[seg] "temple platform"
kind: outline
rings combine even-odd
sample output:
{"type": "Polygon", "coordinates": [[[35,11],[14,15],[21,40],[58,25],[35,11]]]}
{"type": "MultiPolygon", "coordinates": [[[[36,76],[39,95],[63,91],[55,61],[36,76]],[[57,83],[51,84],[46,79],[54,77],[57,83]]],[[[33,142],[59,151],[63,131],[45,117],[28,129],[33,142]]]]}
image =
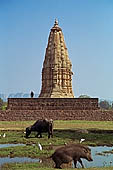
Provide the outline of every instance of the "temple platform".
{"type": "Polygon", "coordinates": [[[99,109],[98,104],[98,98],[8,98],[8,104],[7,109],[12,110],[95,110],[99,109]]]}

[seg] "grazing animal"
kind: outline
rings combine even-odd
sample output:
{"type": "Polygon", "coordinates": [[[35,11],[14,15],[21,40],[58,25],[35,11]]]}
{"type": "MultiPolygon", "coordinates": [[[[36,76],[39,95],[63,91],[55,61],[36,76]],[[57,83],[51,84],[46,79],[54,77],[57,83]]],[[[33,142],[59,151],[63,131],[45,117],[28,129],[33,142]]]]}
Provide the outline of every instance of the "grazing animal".
{"type": "Polygon", "coordinates": [[[48,138],[53,137],[53,123],[52,118],[49,122],[47,119],[42,119],[44,120],[38,120],[31,126],[26,128],[26,138],[30,135],[32,131],[34,131],[38,132],[36,136],[36,137],[40,136],[41,139],[42,137],[42,133],[44,132],[48,132],[48,138]]]}
{"type": "Polygon", "coordinates": [[[92,157],[91,156],[91,149],[89,147],[81,145],[82,144],[70,144],[72,145],[67,145],[63,147],[56,149],[56,150],[52,155],[50,158],[52,158],[55,163],[55,168],[63,169],[61,168],[61,164],[66,163],[70,163],[68,162],[74,161],[74,165],[76,169],[77,160],[81,165],[83,169],[84,167],[84,166],[82,162],[81,158],[83,158],[89,161],[93,161],[92,157]]]}

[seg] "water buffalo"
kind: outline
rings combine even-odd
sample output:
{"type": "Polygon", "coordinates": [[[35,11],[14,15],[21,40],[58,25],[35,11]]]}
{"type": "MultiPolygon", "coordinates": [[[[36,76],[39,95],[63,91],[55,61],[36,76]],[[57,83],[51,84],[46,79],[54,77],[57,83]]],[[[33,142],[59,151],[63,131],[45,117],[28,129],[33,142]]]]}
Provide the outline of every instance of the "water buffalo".
{"type": "Polygon", "coordinates": [[[31,126],[26,128],[26,138],[30,135],[32,131],[34,131],[38,132],[36,136],[36,137],[40,136],[41,139],[42,135],[42,132],[48,132],[48,138],[53,137],[53,123],[52,118],[49,122],[47,119],[42,119],[44,120],[38,120],[31,126]]]}
{"type": "Polygon", "coordinates": [[[52,158],[55,163],[55,168],[63,169],[61,168],[61,164],[66,163],[68,163],[74,161],[74,165],[76,169],[77,160],[81,165],[83,169],[84,167],[84,166],[82,162],[81,158],[83,158],[89,161],[93,161],[92,157],[91,156],[91,149],[89,147],[81,145],[82,144],[70,144],[72,145],[67,145],[63,147],[61,147],[57,149],[56,150],[52,155],[50,158],[52,158]]]}

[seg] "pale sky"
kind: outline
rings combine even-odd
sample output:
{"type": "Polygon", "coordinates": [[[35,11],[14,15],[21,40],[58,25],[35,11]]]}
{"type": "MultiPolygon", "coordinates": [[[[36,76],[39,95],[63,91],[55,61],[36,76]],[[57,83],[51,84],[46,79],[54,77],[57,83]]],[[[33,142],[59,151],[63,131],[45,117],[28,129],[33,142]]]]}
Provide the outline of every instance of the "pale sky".
{"type": "Polygon", "coordinates": [[[0,93],[3,93],[7,95],[11,93],[15,93],[19,92],[28,93],[32,90],[39,95],[41,87],[41,75],[42,67],[45,55],[45,50],[47,46],[48,38],[51,29],[54,24],[55,17],[59,20],[59,25],[62,29],[67,49],[68,49],[69,57],[72,63],[72,70],[74,74],[72,78],[73,89],[75,97],[85,94],[92,97],[96,97],[113,100],[113,31],[113,0],[0,0],[0,93]]]}

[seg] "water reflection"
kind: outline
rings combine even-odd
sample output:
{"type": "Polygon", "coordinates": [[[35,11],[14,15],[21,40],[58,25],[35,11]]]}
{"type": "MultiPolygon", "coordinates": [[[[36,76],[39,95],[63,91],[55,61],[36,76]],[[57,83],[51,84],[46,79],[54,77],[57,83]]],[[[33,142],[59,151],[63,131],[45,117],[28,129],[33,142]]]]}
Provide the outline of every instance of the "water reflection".
{"type": "MultiPolygon", "coordinates": [[[[26,157],[13,157],[15,158],[7,157],[2,157],[4,158],[0,158],[0,166],[4,164],[5,163],[12,163],[19,162],[17,163],[31,162],[37,162],[41,161],[38,159],[34,159],[26,157]]],[[[0,144],[0,148],[12,147],[19,146],[23,146],[26,144],[0,144]]]]}
{"type": "MultiPolygon", "coordinates": [[[[107,154],[109,153],[102,155],[98,155],[98,153],[100,153],[104,151],[111,151],[113,148],[113,147],[101,146],[97,146],[99,147],[90,147],[92,154],[93,161],[91,162],[86,161],[88,160],[82,159],[83,163],[84,164],[86,168],[93,167],[102,167],[113,166],[113,154],[107,154]]],[[[77,167],[81,168],[79,167],[81,167],[79,163],[77,163],[77,167]]]]}
{"type": "Polygon", "coordinates": [[[37,162],[41,161],[38,159],[34,159],[26,157],[16,157],[12,158],[8,157],[2,157],[4,158],[0,158],[0,166],[4,164],[5,163],[12,163],[19,162],[17,163],[31,162],[37,162]]]}
{"type": "MultiPolygon", "coordinates": [[[[86,168],[93,167],[102,167],[113,166],[113,154],[107,153],[108,154],[98,155],[98,153],[101,153],[105,151],[111,151],[113,148],[113,147],[102,146],[99,146],[95,147],[90,147],[92,155],[93,161],[91,162],[86,161],[88,160],[82,159],[83,163],[86,168]]],[[[12,163],[16,162],[20,163],[27,162],[40,162],[40,159],[34,159],[26,157],[16,157],[12,158],[8,157],[2,157],[4,158],[0,158],[0,166],[4,164],[5,163],[12,163]]],[[[0,148],[10,147],[19,146],[26,145],[24,144],[0,144],[0,148]]],[[[81,168],[81,166],[77,161],[77,167],[80,168],[81,168]]],[[[73,166],[74,168],[74,165],[73,166]]]]}
{"type": "Polygon", "coordinates": [[[12,147],[19,146],[25,146],[25,144],[0,144],[0,148],[12,147]]]}

